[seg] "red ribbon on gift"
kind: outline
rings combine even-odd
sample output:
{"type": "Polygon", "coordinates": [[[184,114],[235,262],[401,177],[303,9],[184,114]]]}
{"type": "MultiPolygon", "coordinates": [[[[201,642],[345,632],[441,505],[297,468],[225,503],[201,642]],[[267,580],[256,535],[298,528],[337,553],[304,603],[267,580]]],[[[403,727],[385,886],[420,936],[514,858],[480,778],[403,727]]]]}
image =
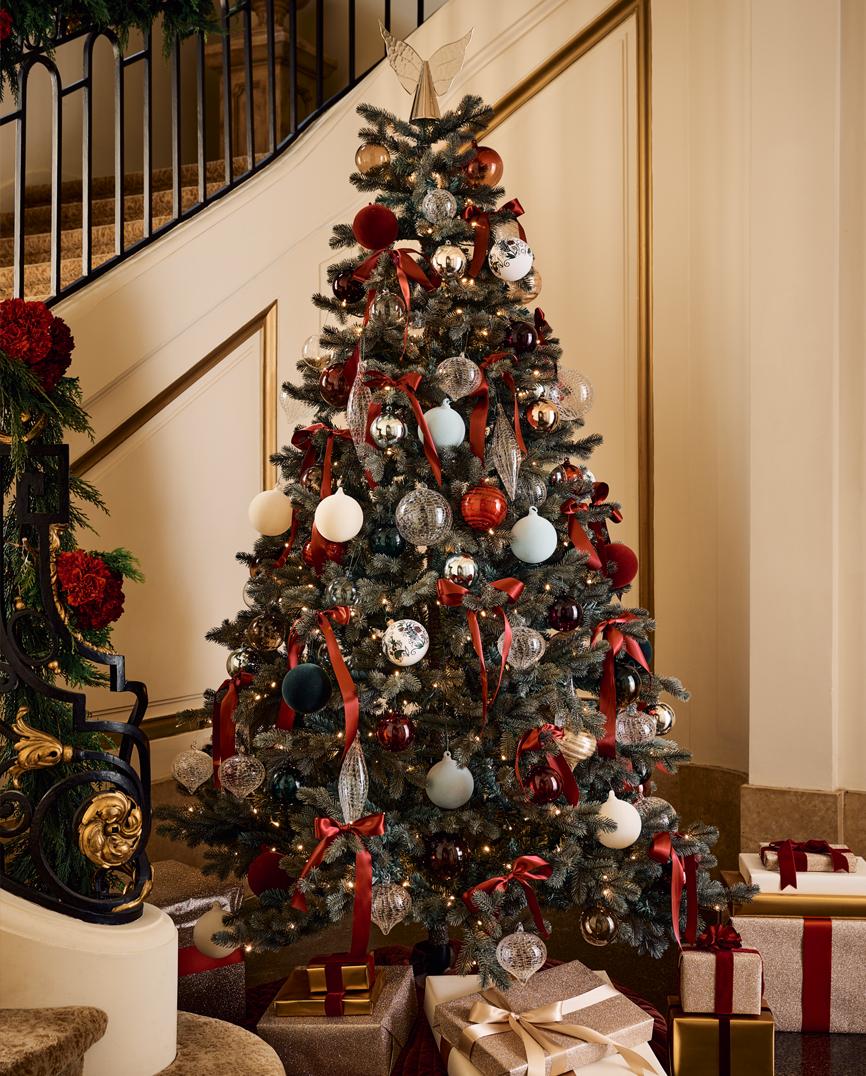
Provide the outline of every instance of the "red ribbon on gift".
{"type": "Polygon", "coordinates": [[[851,853],[849,848],[834,848],[827,840],[813,839],[798,842],[791,839],[775,841],[761,847],[761,857],[767,851],[777,852],[780,875],[780,885],[782,889],[789,887],[797,888],[796,872],[808,870],[807,854],[823,854],[830,857],[833,872],[850,872],[850,866],[846,853],[851,853]]]}
{"type": "MultiPolygon", "coordinates": [[[[525,788],[520,770],[520,761],[524,751],[546,751],[545,737],[561,740],[564,735],[564,730],[546,722],[539,727],[524,733],[519,740],[515,756],[515,773],[520,786],[525,788]]],[[[547,763],[556,771],[560,778],[564,795],[571,806],[575,806],[579,802],[580,794],[573,772],[564,756],[557,752],[549,752],[546,756],[547,763]]]]}
{"type": "MultiPolygon", "coordinates": [[[[419,372],[406,373],[396,380],[379,371],[371,370],[366,374],[365,382],[373,391],[388,387],[402,393],[408,401],[423,436],[423,448],[437,483],[441,488],[441,466],[434,441],[416,395],[422,376],[419,372]]],[[[376,414],[376,404],[371,404],[368,416],[368,426],[376,414]]]]}
{"type": "MultiPolygon", "coordinates": [[[[462,214],[464,220],[473,225],[474,233],[474,244],[473,255],[467,272],[469,277],[476,278],[480,272],[488,253],[490,242],[490,212],[482,209],[474,204],[468,204],[462,214]]],[[[523,227],[516,219],[524,214],[524,209],[517,198],[513,198],[493,212],[500,214],[510,214],[516,221],[520,238],[525,241],[526,237],[523,227]]]]}
{"type": "MultiPolygon", "coordinates": [[[[746,954],[759,955],[758,950],[742,947],[742,937],[731,924],[711,924],[698,936],[694,948],[715,953],[714,986],[714,1013],[722,1015],[732,1014],[734,1001],[734,957],[738,954],[746,954]]],[[[761,992],[763,994],[763,977],[761,992]]]]}
{"type": "MultiPolygon", "coordinates": [[[[316,621],[325,641],[329,657],[343,701],[345,734],[343,758],[356,737],[359,723],[359,701],[357,688],[343,658],[332,624],[336,623],[341,626],[348,624],[352,610],[347,606],[338,606],[316,612],[316,621]]],[[[288,669],[296,668],[304,645],[293,627],[287,641],[288,669]]],[[[291,730],[296,716],[295,711],[286,705],[284,717],[282,709],[276,727],[291,730]]]]}
{"type": "Polygon", "coordinates": [[[671,863],[671,915],[672,931],[678,946],[682,948],[680,929],[680,914],[684,887],[687,895],[687,917],[685,938],[687,943],[694,944],[696,940],[698,916],[697,877],[698,857],[693,854],[682,857],[673,846],[671,831],[659,832],[654,836],[649,849],[649,858],[664,865],[671,863]]]}
{"type": "Polygon", "coordinates": [[[603,757],[616,757],[616,726],[617,704],[615,672],[615,661],[618,654],[624,649],[644,670],[650,671],[643,653],[636,639],[623,633],[618,626],[638,619],[637,615],[624,611],[618,615],[601,621],[596,625],[592,637],[592,647],[603,637],[607,641],[609,648],[604,659],[599,699],[599,708],[606,720],[604,737],[598,741],[598,754],[603,757]]]}
{"type": "MultiPolygon", "coordinates": [[[[326,994],[343,994],[346,990],[342,969],[347,963],[357,964],[361,961],[350,952],[339,952],[332,954],[314,956],[308,963],[308,967],[322,967],[325,975],[326,994]]],[[[368,968],[368,981],[371,988],[375,978],[375,959],[373,953],[368,953],[365,962],[368,968]]]]}
{"type": "MultiPolygon", "coordinates": [[[[368,950],[371,920],[372,882],[372,856],[363,844],[363,838],[383,835],[385,831],[385,817],[383,813],[369,815],[350,823],[340,823],[330,817],[316,817],[314,833],[318,843],[301,872],[299,880],[305,878],[312,870],[320,865],[328,848],[338,837],[353,834],[361,841],[361,847],[356,851],[352,935],[350,954],[357,957],[365,955],[368,950]]],[[[306,912],[308,908],[306,899],[300,889],[296,889],[291,904],[297,911],[306,912]]]]}
{"type": "Polygon", "coordinates": [[[238,705],[240,690],[253,682],[254,676],[247,672],[241,672],[223,682],[215,693],[212,722],[212,752],[215,787],[220,788],[219,767],[221,760],[235,755],[235,734],[236,730],[234,715],[238,705]],[[224,690],[226,694],[217,703],[218,694],[224,690]]]}
{"type": "Polygon", "coordinates": [[[512,882],[518,884],[522,888],[539,934],[545,938],[550,935],[545,927],[538,900],[531,882],[539,880],[548,880],[552,873],[552,866],[541,857],[533,855],[522,855],[515,860],[512,868],[506,875],[493,877],[468,889],[463,895],[463,899],[471,912],[477,912],[474,902],[474,895],[480,891],[490,894],[499,891],[504,891],[512,882]]]}
{"type": "MultiPolygon", "coordinates": [[[[488,706],[494,702],[500,689],[509,652],[511,647],[512,631],[504,606],[496,606],[490,611],[501,619],[503,625],[504,637],[498,680],[492,696],[488,697],[488,675],[484,655],[483,645],[477,611],[465,606],[465,599],[470,593],[468,589],[448,579],[441,578],[437,582],[437,595],[442,605],[449,607],[464,607],[469,628],[471,640],[478,659],[482,693],[482,728],[487,722],[488,706]]],[[[517,602],[524,589],[524,583],[514,578],[505,578],[492,582],[490,585],[505,595],[509,602],[517,602]]]]}
{"type": "MultiPolygon", "coordinates": [[[[490,388],[486,368],[503,359],[511,357],[512,353],[508,351],[500,351],[487,356],[479,365],[482,378],[480,386],[469,395],[478,398],[474,406],[470,419],[470,446],[475,456],[483,461],[485,453],[485,445],[486,429],[489,413],[490,388]]],[[[501,375],[503,381],[513,394],[513,422],[516,442],[520,451],[526,456],[527,451],[521,428],[519,402],[515,382],[511,371],[507,370],[501,375]]]]}
{"type": "Polygon", "coordinates": [[[802,1032],[826,1032],[830,1031],[832,966],[832,919],[828,917],[805,917],[803,921],[802,954],[802,987],[801,996],[802,1018],[802,1032]]]}
{"type": "Polygon", "coordinates": [[[225,957],[215,958],[204,955],[194,945],[180,948],[178,952],[178,977],[182,977],[233,965],[244,961],[244,954],[243,949],[239,947],[225,957]]]}

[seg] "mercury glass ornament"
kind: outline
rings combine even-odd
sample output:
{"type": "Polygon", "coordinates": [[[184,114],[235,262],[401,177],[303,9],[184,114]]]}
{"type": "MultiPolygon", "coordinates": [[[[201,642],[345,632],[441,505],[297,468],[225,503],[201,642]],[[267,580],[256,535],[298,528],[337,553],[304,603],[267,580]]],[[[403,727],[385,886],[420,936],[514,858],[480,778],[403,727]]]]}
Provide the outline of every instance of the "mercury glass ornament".
{"type": "Polygon", "coordinates": [[[412,897],[407,887],[393,883],[384,883],[373,887],[371,910],[371,919],[385,936],[392,928],[405,919],[412,906],[412,897]]]}
{"type": "Polygon", "coordinates": [[[502,938],[497,946],[496,955],[499,964],[514,978],[525,985],[537,971],[543,967],[547,959],[547,950],[543,941],[537,935],[524,931],[521,926],[516,932],[502,938]]]}
{"type": "Polygon", "coordinates": [[[252,609],[257,605],[257,599],[255,595],[255,585],[251,579],[245,582],[242,591],[242,599],[246,607],[252,609]]]}
{"type": "Polygon", "coordinates": [[[466,587],[471,587],[477,575],[478,567],[475,559],[467,554],[456,553],[449,556],[444,563],[443,576],[447,579],[466,587]]]}
{"type": "Polygon", "coordinates": [[[320,371],[329,364],[330,359],[329,355],[320,347],[320,339],[318,334],[312,334],[307,338],[302,346],[301,353],[301,358],[305,365],[313,369],[320,371]]]}
{"type": "Polygon", "coordinates": [[[369,311],[370,321],[381,327],[395,327],[402,326],[407,316],[406,306],[402,298],[386,290],[377,293],[369,311]]]}
{"type": "Polygon", "coordinates": [[[622,744],[629,745],[644,744],[652,741],[655,737],[656,721],[645,711],[640,710],[633,704],[618,712],[616,719],[616,740],[622,744]]]}
{"type": "Polygon", "coordinates": [[[368,773],[360,739],[356,736],[344,758],[338,780],[338,794],[345,824],[356,822],[363,814],[369,785],[368,773]]]}
{"type": "Polygon", "coordinates": [[[573,770],[580,762],[585,761],[595,754],[597,747],[597,741],[595,736],[587,730],[576,731],[566,730],[559,742],[559,751],[573,770]]]}
{"type": "Polygon", "coordinates": [[[213,773],[213,760],[211,756],[196,748],[191,748],[176,755],[172,763],[172,775],[176,781],[186,789],[188,793],[193,793],[210,779],[213,773]]]}
{"type": "Polygon", "coordinates": [[[494,466],[509,497],[513,500],[516,496],[519,473],[522,457],[513,428],[507,417],[501,404],[497,404],[496,418],[491,442],[487,452],[487,467],[494,466]]]}
{"type": "Polygon", "coordinates": [[[384,412],[375,417],[370,424],[370,436],[378,448],[387,448],[393,446],[404,438],[406,431],[406,423],[397,415],[384,412]]]}
{"type": "Polygon", "coordinates": [[[422,486],[405,494],[397,504],[395,512],[395,521],[398,531],[405,540],[417,546],[432,546],[441,543],[451,532],[453,520],[452,510],[447,500],[439,493],[422,486]]]}
{"type": "Polygon", "coordinates": [[[254,618],[248,625],[245,633],[246,641],[253,650],[268,652],[278,649],[283,640],[284,628],[282,622],[277,618],[267,614],[263,614],[254,618]]]}
{"type": "Polygon", "coordinates": [[[426,220],[433,224],[440,224],[455,217],[457,204],[455,197],[449,190],[434,188],[427,192],[421,203],[421,210],[426,220]]]}
{"type": "Polygon", "coordinates": [[[331,606],[352,606],[356,604],[358,597],[357,589],[353,580],[347,577],[333,579],[326,588],[325,593],[326,602],[331,606]]]}
{"type": "Polygon", "coordinates": [[[444,279],[451,279],[461,276],[465,271],[467,264],[467,258],[462,248],[454,244],[442,244],[434,252],[431,258],[431,265],[444,279]]]}
{"type": "Polygon", "coordinates": [[[239,798],[245,798],[257,789],[265,779],[266,773],[264,765],[254,756],[246,754],[236,754],[222,761],[219,766],[219,776],[222,787],[232,794],[239,798]]]}
{"type": "MultiPolygon", "coordinates": [[[[537,630],[524,626],[518,626],[513,629],[511,644],[507,661],[516,671],[526,671],[539,663],[545,652],[546,644],[544,637],[537,630]]],[[[497,648],[500,654],[503,654],[505,639],[504,631],[497,640],[497,648]]]]}
{"type": "Polygon", "coordinates": [[[347,424],[356,453],[361,463],[365,464],[365,455],[371,451],[366,443],[366,434],[369,415],[369,409],[372,402],[372,393],[366,382],[366,369],[364,363],[360,362],[347,398],[346,407],[347,424]]]}
{"type": "Polygon", "coordinates": [[[255,663],[253,656],[247,648],[240,648],[231,652],[228,656],[226,663],[226,668],[228,675],[233,677],[244,671],[251,671],[255,663]]]}
{"type": "Polygon", "coordinates": [[[618,930],[618,923],[612,914],[602,906],[595,906],[583,912],[580,919],[580,929],[582,937],[588,944],[598,947],[606,946],[614,940],[618,930]]]}
{"type": "Polygon", "coordinates": [[[453,400],[458,400],[475,392],[480,386],[482,382],[482,372],[476,363],[461,354],[449,357],[442,361],[437,367],[434,374],[434,380],[443,393],[453,400]]]}
{"type": "Polygon", "coordinates": [[[518,480],[515,499],[518,505],[528,507],[539,507],[545,503],[548,495],[547,485],[543,477],[536,473],[528,472],[521,475],[518,480]]]}
{"type": "Polygon", "coordinates": [[[359,171],[365,175],[376,169],[384,167],[390,163],[391,159],[390,152],[387,147],[376,143],[363,143],[357,150],[355,156],[355,164],[359,171]]]}
{"type": "Polygon", "coordinates": [[[658,702],[647,707],[645,712],[654,719],[656,723],[656,735],[663,737],[668,735],[671,731],[675,723],[676,717],[675,711],[668,705],[662,702],[658,702]]]}

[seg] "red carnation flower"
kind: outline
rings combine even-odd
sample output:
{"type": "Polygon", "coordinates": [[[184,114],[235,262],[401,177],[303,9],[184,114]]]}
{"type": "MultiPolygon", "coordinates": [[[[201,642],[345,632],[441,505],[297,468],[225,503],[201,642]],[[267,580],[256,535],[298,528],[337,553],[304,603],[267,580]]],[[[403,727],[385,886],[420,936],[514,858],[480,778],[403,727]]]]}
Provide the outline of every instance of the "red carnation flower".
{"type": "Polygon", "coordinates": [[[6,9],[0,9],[0,42],[4,41],[12,34],[13,22],[11,14],[6,9]]]}
{"type": "Polygon", "coordinates": [[[124,597],[122,586],[122,576],[108,567],[100,557],[78,550],[58,553],[56,564],[58,580],[64,599],[73,612],[77,628],[84,630],[99,630],[120,617],[123,611],[124,597]]]}
{"type": "Polygon", "coordinates": [[[21,361],[33,366],[45,359],[52,347],[51,329],[52,315],[44,303],[19,299],[9,299],[0,302],[0,348],[9,358],[21,361]]]}
{"type": "Polygon", "coordinates": [[[33,370],[46,392],[51,392],[70,366],[71,360],[71,354],[74,347],[74,339],[68,326],[61,318],[53,316],[50,327],[51,345],[50,351],[44,359],[33,366],[33,370]]]}

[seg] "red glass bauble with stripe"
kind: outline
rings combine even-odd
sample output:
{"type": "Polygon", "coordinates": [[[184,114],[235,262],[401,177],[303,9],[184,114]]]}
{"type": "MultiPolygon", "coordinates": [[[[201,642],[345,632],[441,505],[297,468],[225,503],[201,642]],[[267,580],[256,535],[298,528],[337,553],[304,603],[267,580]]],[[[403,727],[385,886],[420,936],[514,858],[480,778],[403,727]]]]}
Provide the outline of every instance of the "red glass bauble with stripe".
{"type": "Polygon", "coordinates": [[[461,499],[461,513],[466,523],[475,530],[484,530],[498,527],[504,520],[507,514],[507,500],[504,493],[494,486],[480,485],[469,490],[461,499]]]}

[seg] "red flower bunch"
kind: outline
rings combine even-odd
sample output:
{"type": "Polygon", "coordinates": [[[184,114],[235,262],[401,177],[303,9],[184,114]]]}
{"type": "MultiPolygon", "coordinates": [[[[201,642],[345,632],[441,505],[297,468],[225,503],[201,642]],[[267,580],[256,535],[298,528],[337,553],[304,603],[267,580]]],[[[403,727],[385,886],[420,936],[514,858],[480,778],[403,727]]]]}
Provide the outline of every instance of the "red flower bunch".
{"type": "Polygon", "coordinates": [[[4,41],[11,35],[13,26],[13,20],[9,11],[5,9],[0,9],[0,42],[4,41]]]}
{"type": "Polygon", "coordinates": [[[0,302],[0,350],[10,359],[22,362],[30,367],[47,393],[53,390],[70,365],[74,340],[68,327],[62,319],[52,315],[44,303],[19,299],[10,299],[0,302]]]}
{"type": "Polygon", "coordinates": [[[112,570],[99,556],[79,550],[58,553],[56,561],[58,583],[66,603],[74,614],[76,625],[83,630],[100,630],[119,618],[123,612],[124,598],[121,574],[112,570]]]}

